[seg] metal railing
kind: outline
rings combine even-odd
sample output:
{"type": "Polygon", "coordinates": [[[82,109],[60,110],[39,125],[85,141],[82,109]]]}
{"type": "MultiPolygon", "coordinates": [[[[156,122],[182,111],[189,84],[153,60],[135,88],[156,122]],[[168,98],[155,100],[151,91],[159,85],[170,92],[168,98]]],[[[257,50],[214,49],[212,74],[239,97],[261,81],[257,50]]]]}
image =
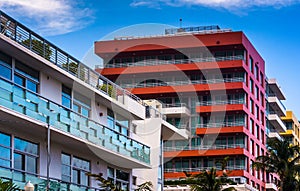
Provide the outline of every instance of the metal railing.
{"type": "Polygon", "coordinates": [[[104,65],[104,68],[123,68],[127,67],[144,66],[154,66],[158,65],[177,64],[189,64],[193,63],[212,62],[226,61],[239,60],[244,60],[244,56],[242,55],[238,55],[234,56],[216,57],[211,56],[211,57],[194,58],[186,59],[173,59],[169,60],[151,59],[147,59],[140,61],[135,62],[135,61],[130,62],[114,63],[108,63],[104,65]]]}
{"type": "Polygon", "coordinates": [[[140,88],[148,87],[167,86],[179,86],[183,85],[200,84],[208,84],[223,83],[240,82],[244,82],[244,78],[242,77],[236,77],[232,78],[216,79],[198,80],[191,80],[166,82],[157,82],[133,84],[121,84],[121,87],[126,88],[140,88]]]}
{"type": "Polygon", "coordinates": [[[197,125],[198,128],[212,128],[227,127],[241,126],[245,126],[245,122],[239,121],[237,122],[231,122],[215,123],[202,123],[197,125]]]}
{"type": "MultiPolygon", "coordinates": [[[[217,170],[222,170],[222,167],[220,166],[208,166],[210,167],[205,167],[189,168],[165,168],[164,171],[165,173],[170,172],[200,172],[206,170],[210,170],[211,168],[215,168],[217,170]]],[[[226,167],[226,170],[246,170],[246,166],[244,165],[237,165],[231,166],[231,165],[226,167]]]]}
{"type": "Polygon", "coordinates": [[[219,105],[235,104],[245,104],[245,100],[243,99],[233,99],[229,100],[220,100],[206,101],[198,102],[197,105],[200,106],[204,106],[219,105]]]}
{"type": "Polygon", "coordinates": [[[188,108],[187,104],[185,103],[173,103],[171,104],[163,104],[163,108],[167,108],[180,107],[187,107],[188,108]]]}
{"type": "Polygon", "coordinates": [[[218,144],[214,144],[212,145],[208,145],[192,146],[180,146],[168,147],[164,147],[164,151],[176,151],[193,150],[205,150],[220,149],[237,148],[245,148],[245,144],[230,144],[222,145],[218,144]]]}
{"type": "Polygon", "coordinates": [[[98,73],[92,69],[85,65],[75,58],[59,48],[42,37],[6,14],[0,10],[0,33],[13,40],[29,50],[49,61],[59,67],[63,69],[73,76],[81,80],[97,90],[100,90],[110,97],[124,104],[123,99],[117,99],[121,96],[127,96],[132,98],[132,99],[145,106],[145,104],[140,98],[126,90],[122,88],[103,76],[98,73]]]}
{"type": "Polygon", "coordinates": [[[150,164],[150,147],[116,131],[78,113],[70,109],[56,103],[42,96],[8,80],[0,77],[0,105],[37,120],[48,124],[55,128],[63,131],[87,141],[125,156],[133,158],[145,163],[150,164]]]}

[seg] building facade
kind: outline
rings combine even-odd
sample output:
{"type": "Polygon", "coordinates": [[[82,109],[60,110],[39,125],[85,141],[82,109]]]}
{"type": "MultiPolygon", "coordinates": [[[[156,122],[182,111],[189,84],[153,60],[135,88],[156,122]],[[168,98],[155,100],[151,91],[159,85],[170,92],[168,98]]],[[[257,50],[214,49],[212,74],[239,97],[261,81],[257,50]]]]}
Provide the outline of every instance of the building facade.
{"type": "Polygon", "coordinates": [[[264,173],[252,170],[251,165],[256,156],[266,153],[266,131],[265,62],[243,32],[220,29],[217,25],[205,27],[184,28],[167,30],[165,35],[154,37],[138,37],[116,38],[112,40],[95,42],[95,53],[104,60],[104,67],[95,70],[143,99],[156,99],[161,102],[168,121],[180,129],[187,129],[191,134],[190,139],[177,141],[169,140],[164,142],[164,178],[169,180],[182,178],[186,177],[185,172],[194,173],[214,167],[220,169],[218,161],[229,155],[227,167],[230,177],[239,184],[243,184],[247,190],[266,190],[266,178],[264,173]]]}
{"type": "Polygon", "coordinates": [[[53,190],[101,190],[97,182],[86,173],[102,174],[104,178],[111,180],[124,190],[133,190],[139,184],[149,181],[153,183],[155,190],[162,188],[162,141],[172,139],[187,139],[186,132],[180,131],[163,119],[163,115],[136,96],[127,91],[96,72],[4,13],[0,11],[0,115],[0,178],[12,181],[22,189],[27,181],[31,181],[35,186],[35,190],[44,190],[49,187],[53,190]]]}
{"type": "Polygon", "coordinates": [[[297,118],[293,112],[294,111],[286,111],[286,115],[285,116],[281,118],[285,123],[286,127],[286,131],[281,132],[280,134],[284,139],[289,141],[290,143],[294,145],[298,145],[299,146],[300,137],[299,136],[299,130],[300,126],[299,122],[297,118]]]}

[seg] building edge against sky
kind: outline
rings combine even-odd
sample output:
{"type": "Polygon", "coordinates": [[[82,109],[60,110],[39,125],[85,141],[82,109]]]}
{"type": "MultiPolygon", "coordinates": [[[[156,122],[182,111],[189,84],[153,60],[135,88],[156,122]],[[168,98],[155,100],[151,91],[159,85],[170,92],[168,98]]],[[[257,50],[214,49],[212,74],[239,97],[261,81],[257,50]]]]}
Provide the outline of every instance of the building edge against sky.
{"type": "MultiPolygon", "coordinates": [[[[251,165],[256,156],[266,153],[266,139],[275,138],[282,140],[280,133],[287,130],[284,120],[291,120],[285,117],[285,108],[281,101],[285,98],[275,79],[267,79],[265,75],[265,68],[264,61],[243,32],[234,32],[228,29],[223,30],[215,26],[173,29],[166,30],[166,35],[154,37],[127,37],[95,42],[95,53],[104,59],[104,67],[96,70],[121,86],[129,90],[144,99],[158,99],[166,108],[160,109],[167,115],[167,120],[178,128],[185,128],[191,132],[191,137],[189,141],[168,141],[164,143],[165,179],[177,179],[186,177],[183,171],[193,173],[212,167],[218,167],[215,160],[230,156],[227,168],[231,171],[230,175],[238,184],[245,184],[245,190],[277,190],[275,185],[276,175],[266,174],[252,170],[251,165]],[[219,135],[214,144],[209,142],[205,137],[211,134],[219,135]],[[217,112],[225,114],[225,118],[218,120],[217,112]],[[191,41],[189,35],[200,40],[196,43],[191,41]],[[206,47],[211,54],[207,54],[201,47],[206,47]],[[191,92],[196,92],[196,97],[191,96],[191,92]],[[221,70],[221,75],[214,70],[221,70]],[[177,110],[177,115],[173,113],[177,110]]],[[[165,187],[166,190],[176,190],[176,188],[165,187]]]]}
{"type": "Polygon", "coordinates": [[[0,45],[0,110],[1,114],[0,123],[0,147],[2,155],[0,159],[0,177],[12,181],[23,189],[26,182],[30,181],[34,184],[36,189],[44,189],[49,185],[52,189],[63,190],[99,190],[97,182],[86,176],[87,172],[98,174],[102,173],[104,177],[112,180],[126,190],[132,190],[139,184],[150,180],[156,189],[160,190],[162,182],[162,173],[161,144],[162,140],[176,139],[187,139],[188,135],[186,131],[179,130],[165,121],[163,115],[136,96],[121,88],[78,61],[73,57],[57,47],[4,13],[0,11],[0,45]]]}

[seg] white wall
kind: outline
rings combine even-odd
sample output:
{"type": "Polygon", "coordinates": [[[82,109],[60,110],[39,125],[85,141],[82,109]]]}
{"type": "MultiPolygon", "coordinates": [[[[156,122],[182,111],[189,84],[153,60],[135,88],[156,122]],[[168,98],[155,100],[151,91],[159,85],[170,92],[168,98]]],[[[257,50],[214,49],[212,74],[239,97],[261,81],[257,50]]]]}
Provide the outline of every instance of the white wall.
{"type": "Polygon", "coordinates": [[[44,97],[53,101],[59,104],[61,104],[62,86],[61,82],[58,81],[52,77],[45,74],[41,72],[40,75],[40,94],[44,97]]]}

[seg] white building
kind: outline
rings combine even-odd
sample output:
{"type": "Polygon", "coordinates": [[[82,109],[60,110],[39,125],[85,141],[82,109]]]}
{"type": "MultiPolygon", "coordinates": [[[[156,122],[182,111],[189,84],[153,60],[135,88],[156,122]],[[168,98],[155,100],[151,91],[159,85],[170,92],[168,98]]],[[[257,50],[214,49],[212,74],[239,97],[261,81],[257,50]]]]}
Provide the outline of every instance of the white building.
{"type": "Polygon", "coordinates": [[[134,190],[134,186],[150,180],[154,186],[154,190],[162,190],[162,140],[177,139],[185,139],[189,136],[185,131],[179,130],[165,121],[160,113],[135,96],[111,82],[21,24],[0,11],[1,24],[0,29],[0,157],[0,178],[11,180],[23,189],[26,182],[31,181],[35,186],[36,190],[45,190],[48,181],[52,190],[100,190],[98,183],[86,175],[87,172],[98,174],[102,173],[104,178],[111,179],[125,190],[134,190]]]}

